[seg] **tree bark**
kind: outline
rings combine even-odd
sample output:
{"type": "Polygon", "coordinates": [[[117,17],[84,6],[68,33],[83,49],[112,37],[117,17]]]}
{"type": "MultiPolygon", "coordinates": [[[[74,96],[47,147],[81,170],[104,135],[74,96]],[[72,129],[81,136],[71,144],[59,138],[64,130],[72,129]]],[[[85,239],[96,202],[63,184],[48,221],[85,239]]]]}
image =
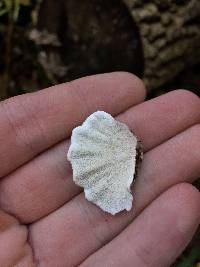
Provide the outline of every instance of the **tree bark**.
{"type": "Polygon", "coordinates": [[[61,57],[68,69],[65,78],[68,80],[95,73],[122,70],[129,71],[134,73],[143,78],[146,85],[149,90],[160,86],[171,80],[186,67],[200,61],[200,0],[194,0],[125,0],[70,0],[64,1],[44,0],[39,19],[39,30],[45,29],[57,35],[61,45],[60,53],[61,57]]]}
{"type": "Polygon", "coordinates": [[[200,1],[198,0],[166,1],[124,0],[133,18],[138,26],[143,46],[143,51],[145,63],[144,78],[146,85],[149,89],[163,85],[165,82],[169,81],[174,77],[188,65],[193,64],[200,61],[200,1]]]}

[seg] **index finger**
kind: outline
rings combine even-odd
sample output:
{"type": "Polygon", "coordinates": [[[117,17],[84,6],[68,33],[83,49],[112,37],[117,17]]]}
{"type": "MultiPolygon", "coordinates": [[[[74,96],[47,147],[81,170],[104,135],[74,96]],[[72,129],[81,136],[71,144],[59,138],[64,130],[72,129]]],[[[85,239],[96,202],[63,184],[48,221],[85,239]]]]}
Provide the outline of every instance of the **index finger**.
{"type": "Polygon", "coordinates": [[[88,115],[97,110],[103,110],[112,114],[116,115],[124,111],[133,105],[143,101],[145,97],[145,90],[142,81],[133,75],[128,73],[120,72],[115,73],[96,75],[76,80],[72,82],[59,85],[38,92],[15,97],[0,103],[0,160],[1,164],[0,177],[4,176],[26,162],[30,160],[36,155],[69,136],[73,128],[81,123],[88,115]]]}

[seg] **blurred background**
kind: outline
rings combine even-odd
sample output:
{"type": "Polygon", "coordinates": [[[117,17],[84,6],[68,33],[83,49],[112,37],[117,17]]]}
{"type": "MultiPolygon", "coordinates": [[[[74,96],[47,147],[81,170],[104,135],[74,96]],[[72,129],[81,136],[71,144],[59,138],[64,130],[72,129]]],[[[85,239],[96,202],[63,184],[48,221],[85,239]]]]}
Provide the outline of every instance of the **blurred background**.
{"type": "MultiPolygon", "coordinates": [[[[0,0],[0,99],[2,100],[15,95],[40,90],[49,86],[92,74],[115,71],[129,71],[143,79],[148,91],[148,99],[175,89],[182,88],[191,90],[200,96],[200,0],[194,0],[55,0],[0,0]]],[[[200,231],[198,231],[194,239],[174,265],[174,267],[190,267],[200,265],[200,231]]],[[[200,181],[195,185],[199,188],[200,181]]]]}

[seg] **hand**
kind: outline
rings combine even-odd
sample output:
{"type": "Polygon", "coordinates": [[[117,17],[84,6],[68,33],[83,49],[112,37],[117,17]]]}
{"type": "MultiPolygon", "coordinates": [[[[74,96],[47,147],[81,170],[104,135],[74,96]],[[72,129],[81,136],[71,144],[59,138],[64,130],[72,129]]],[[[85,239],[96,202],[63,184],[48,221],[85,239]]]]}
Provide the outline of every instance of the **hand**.
{"type": "Polygon", "coordinates": [[[184,90],[177,90],[148,101],[141,103],[145,97],[145,90],[141,80],[128,73],[113,73],[88,77],[30,94],[15,97],[0,103],[0,160],[1,164],[0,173],[0,267],[30,267],[34,266],[47,267],[70,267],[74,266],[89,267],[160,267],[169,266],[187,245],[199,224],[200,218],[200,193],[191,184],[200,174],[200,99],[191,92],[184,90]],[[82,189],[74,185],[72,178],[72,172],[70,164],[67,160],[67,148],[69,147],[71,130],[78,125],[89,115],[96,110],[103,110],[110,113],[119,120],[126,123],[137,135],[143,143],[145,153],[143,162],[133,190],[134,198],[132,211],[128,212],[123,212],[115,216],[105,213],[97,207],[85,200],[82,189]]]}

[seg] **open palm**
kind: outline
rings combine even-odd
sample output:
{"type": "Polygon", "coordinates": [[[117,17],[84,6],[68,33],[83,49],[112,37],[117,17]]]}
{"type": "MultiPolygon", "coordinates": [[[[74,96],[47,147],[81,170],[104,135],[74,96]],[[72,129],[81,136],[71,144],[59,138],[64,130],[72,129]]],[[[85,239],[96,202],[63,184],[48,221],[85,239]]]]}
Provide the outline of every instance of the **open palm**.
{"type": "Polygon", "coordinates": [[[191,184],[200,174],[200,99],[195,95],[185,90],[177,90],[148,101],[144,102],[145,90],[141,81],[133,75],[121,72],[88,77],[30,94],[15,97],[0,103],[0,177],[0,267],[30,267],[34,266],[47,267],[70,267],[74,266],[89,267],[160,267],[169,266],[187,245],[199,224],[200,218],[200,194],[191,184]],[[73,183],[71,166],[67,159],[67,152],[70,142],[70,135],[73,128],[81,123],[88,115],[97,110],[104,110],[129,126],[137,135],[143,144],[145,153],[143,162],[133,190],[134,198],[132,210],[113,216],[105,213],[97,207],[85,200],[82,190],[73,183]]]}

